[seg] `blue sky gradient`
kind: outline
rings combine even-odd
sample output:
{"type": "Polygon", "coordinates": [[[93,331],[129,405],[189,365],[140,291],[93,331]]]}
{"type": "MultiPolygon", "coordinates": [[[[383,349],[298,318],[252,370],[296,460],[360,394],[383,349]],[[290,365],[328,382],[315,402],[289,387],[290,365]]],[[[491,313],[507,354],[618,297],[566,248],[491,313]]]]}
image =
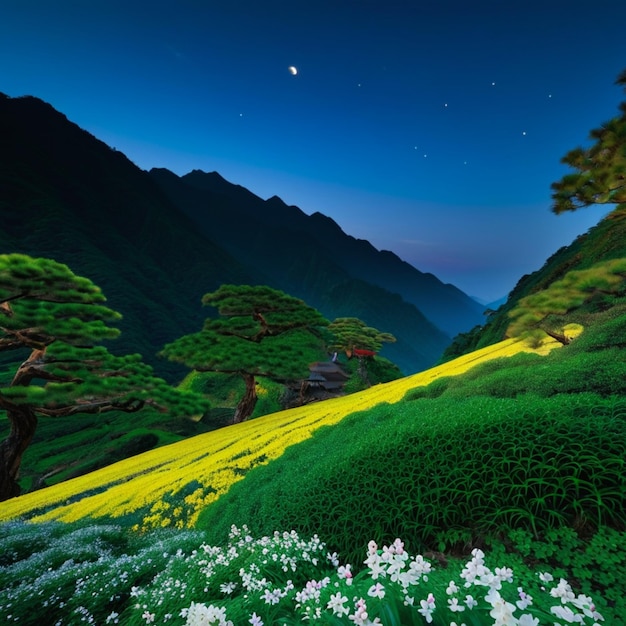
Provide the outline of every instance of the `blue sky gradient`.
{"type": "Polygon", "coordinates": [[[82,1],[6,0],[0,9],[0,91],[12,96],[34,95],[48,102],[86,130],[123,152],[142,169],[165,167],[181,175],[193,169],[211,170],[265,198],[275,195],[309,213],[319,211],[333,218],[348,234],[371,241],[377,248],[391,250],[414,266],[487,301],[507,295],[522,275],[540,268],[548,256],[596,223],[607,211],[601,207],[555,217],[550,211],[550,184],[568,171],[559,161],[568,150],[587,142],[588,131],[615,115],[623,94],[613,81],[626,65],[626,3],[621,0],[526,0],[426,1],[362,0],[280,0],[82,1]]]}

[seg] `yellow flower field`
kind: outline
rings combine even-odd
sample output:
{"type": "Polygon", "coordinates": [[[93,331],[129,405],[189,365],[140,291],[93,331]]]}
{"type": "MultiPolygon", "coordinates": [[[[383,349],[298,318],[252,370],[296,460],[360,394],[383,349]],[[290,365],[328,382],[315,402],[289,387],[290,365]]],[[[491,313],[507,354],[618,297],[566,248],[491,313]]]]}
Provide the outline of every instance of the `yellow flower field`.
{"type": "Polygon", "coordinates": [[[321,426],[333,425],[351,413],[368,409],[378,404],[398,402],[410,389],[426,385],[440,377],[461,374],[479,363],[525,351],[545,353],[560,344],[548,339],[538,350],[533,350],[521,340],[509,339],[416,374],[354,394],[264,416],[260,418],[194,437],[135,456],[91,473],[2,503],[0,522],[24,516],[34,521],[52,520],[73,521],[86,517],[119,516],[135,513],[143,520],[138,527],[149,528],[164,526],[193,527],[201,510],[224,493],[250,469],[280,456],[287,447],[307,439],[321,426]],[[185,497],[174,497],[184,489],[185,497]]]}

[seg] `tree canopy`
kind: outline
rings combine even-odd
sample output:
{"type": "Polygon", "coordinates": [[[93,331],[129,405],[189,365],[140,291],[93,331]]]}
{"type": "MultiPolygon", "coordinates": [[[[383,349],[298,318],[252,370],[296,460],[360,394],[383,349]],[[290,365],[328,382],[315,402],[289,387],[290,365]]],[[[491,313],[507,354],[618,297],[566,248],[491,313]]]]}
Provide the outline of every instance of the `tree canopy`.
{"type": "MultiPolygon", "coordinates": [[[[595,204],[613,204],[624,205],[626,201],[626,102],[622,102],[619,107],[621,115],[613,118],[590,132],[590,139],[595,142],[588,148],[579,147],[569,152],[562,158],[562,162],[576,170],[575,172],[564,176],[561,180],[552,184],[553,194],[553,212],[558,214],[567,211],[572,211],[595,204]]],[[[615,82],[626,87],[626,70],[624,70],[615,82]]]]}
{"type": "Polygon", "coordinates": [[[344,351],[350,360],[355,356],[359,359],[358,375],[365,384],[369,385],[368,370],[365,359],[379,352],[384,342],[395,342],[396,338],[391,334],[366,325],[366,323],[358,318],[350,317],[336,318],[327,328],[333,335],[329,348],[333,351],[344,351]]]}
{"type": "Polygon", "coordinates": [[[318,331],[329,323],[319,312],[302,301],[281,291],[265,286],[233,285],[222,285],[218,290],[204,295],[202,301],[204,305],[215,307],[220,317],[207,319],[200,332],[186,335],[165,346],[161,354],[172,361],[185,364],[196,371],[234,373],[241,375],[246,385],[246,391],[235,412],[235,422],[243,421],[251,415],[256,404],[255,377],[262,376],[282,382],[302,378],[308,374],[308,365],[319,357],[322,350],[322,342],[318,331]]]}
{"type": "Polygon", "coordinates": [[[120,319],[120,314],[104,305],[105,298],[100,289],[88,279],[74,274],[68,266],[49,259],[35,258],[20,254],[0,255],[0,353],[4,353],[0,383],[0,411],[5,411],[11,425],[9,436],[0,446],[0,500],[17,495],[19,491],[17,480],[23,454],[35,434],[38,418],[113,411],[135,412],[147,406],[191,415],[202,411],[206,403],[197,395],[175,391],[164,381],[153,376],[151,367],[142,362],[140,355],[115,356],[104,347],[97,344],[103,340],[117,338],[119,330],[110,325],[120,319]]]}
{"type": "Polygon", "coordinates": [[[508,313],[512,321],[506,335],[540,339],[547,334],[561,343],[566,344],[570,342],[562,327],[563,315],[581,306],[596,296],[604,296],[623,292],[626,279],[626,259],[620,258],[598,263],[589,268],[569,271],[561,280],[551,283],[548,288],[525,297],[520,300],[515,308],[508,313]]]}
{"type": "Polygon", "coordinates": [[[367,326],[365,322],[357,318],[352,317],[336,318],[327,328],[333,335],[333,339],[330,346],[332,350],[344,351],[351,357],[355,350],[361,350],[375,352],[379,352],[384,342],[395,342],[396,340],[392,334],[380,331],[375,328],[367,326]]]}

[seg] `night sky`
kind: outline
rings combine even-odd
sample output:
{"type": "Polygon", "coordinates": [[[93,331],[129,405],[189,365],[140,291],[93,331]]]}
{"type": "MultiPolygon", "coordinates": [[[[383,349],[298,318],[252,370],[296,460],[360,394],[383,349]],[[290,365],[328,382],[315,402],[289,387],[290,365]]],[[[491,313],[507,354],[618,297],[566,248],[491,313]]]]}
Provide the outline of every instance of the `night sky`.
{"type": "Polygon", "coordinates": [[[122,152],[143,169],[163,166],[181,175],[195,168],[215,172],[265,198],[275,195],[309,213],[319,211],[333,218],[347,233],[394,252],[413,265],[488,302],[506,295],[522,275],[540,268],[548,256],[593,225],[608,211],[602,207],[556,216],[550,212],[550,184],[568,171],[559,161],[571,148],[588,143],[588,132],[616,114],[624,94],[613,82],[626,64],[626,2],[622,0],[417,1],[371,0],[183,0],[166,2],[137,0],[3,0],[0,9],[0,91],[12,96],[34,95],[48,102],[74,122],[122,152]]]}

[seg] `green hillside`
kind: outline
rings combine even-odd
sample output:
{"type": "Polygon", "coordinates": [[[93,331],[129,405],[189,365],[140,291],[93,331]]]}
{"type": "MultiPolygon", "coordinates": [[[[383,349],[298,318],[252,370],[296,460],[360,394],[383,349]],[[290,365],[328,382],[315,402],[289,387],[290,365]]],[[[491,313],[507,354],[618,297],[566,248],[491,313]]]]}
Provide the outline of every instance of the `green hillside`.
{"type": "MultiPolygon", "coordinates": [[[[626,212],[622,205],[610,211],[597,225],[575,239],[570,245],[559,250],[549,258],[539,270],[521,278],[503,305],[489,315],[484,326],[477,327],[470,332],[458,335],[444,353],[444,360],[472,350],[486,346],[502,340],[505,336],[510,323],[509,312],[514,309],[522,298],[546,289],[554,282],[562,279],[569,271],[587,269],[600,262],[626,257],[626,212]]],[[[591,303],[589,307],[592,310],[597,303],[591,303]]],[[[567,215],[563,215],[560,219],[567,219],[567,215]]]]}
{"type": "Polygon", "coordinates": [[[167,170],[153,169],[150,174],[175,205],[195,222],[200,230],[245,264],[262,272],[264,284],[272,285],[302,299],[319,310],[329,319],[349,316],[358,317],[374,327],[388,329],[398,341],[383,347],[382,355],[396,363],[407,375],[426,368],[437,360],[453,336],[461,329],[467,329],[482,319],[482,308],[459,290],[413,268],[390,253],[378,252],[369,242],[356,240],[343,232],[333,220],[318,213],[308,216],[295,206],[288,206],[277,197],[263,200],[242,187],[229,183],[216,173],[192,172],[180,178],[167,170]]]}
{"type": "MultiPolygon", "coordinates": [[[[93,473],[7,502],[0,516],[6,520],[16,515],[35,520],[52,552],[47,554],[28,528],[15,521],[0,528],[0,539],[7,548],[2,566],[9,581],[8,602],[32,602],[51,584],[70,593],[78,576],[91,591],[107,579],[104,594],[87,599],[81,588],[77,600],[102,621],[115,611],[129,624],[146,623],[145,611],[163,621],[186,623],[174,616],[193,602],[222,607],[231,615],[268,615],[260,595],[224,594],[219,584],[241,584],[239,568],[247,570],[265,547],[284,555],[295,568],[289,575],[298,590],[310,579],[330,575],[345,593],[345,571],[324,560],[324,553],[338,551],[340,563],[350,563],[356,578],[351,591],[364,597],[375,582],[361,564],[369,541],[389,546],[400,536],[407,554],[429,554],[433,570],[424,591],[417,592],[417,605],[429,591],[446,606],[445,588],[475,547],[491,555],[491,566],[512,566],[518,581],[500,593],[514,603],[519,583],[535,598],[534,615],[548,615],[551,596],[542,599],[536,572],[551,572],[570,581],[578,591],[594,598],[596,609],[612,624],[625,614],[626,534],[626,403],[626,370],[621,339],[626,331],[626,298],[617,298],[609,310],[572,313],[569,321],[585,328],[569,345],[543,354],[519,351],[520,342],[497,344],[420,374],[335,401],[259,418],[142,454],[93,473]],[[215,565],[216,586],[208,592],[197,550],[203,542],[250,555],[228,567],[215,565]],[[130,588],[143,589],[145,609],[138,610],[130,588]],[[187,580],[184,591],[175,596],[166,591],[177,580],[187,580]],[[253,538],[272,537],[275,530],[292,531],[289,542],[282,535],[256,543],[253,538]],[[240,544],[230,525],[247,525],[240,544]],[[314,432],[302,439],[301,420],[309,422],[314,432]],[[303,539],[315,535],[326,543],[321,548],[303,539]],[[112,574],[123,563],[127,573],[122,581],[112,574]],[[316,566],[302,554],[320,551],[316,566]],[[39,550],[45,560],[46,576],[36,560],[39,550]],[[173,534],[157,530],[165,525],[180,529],[173,534]],[[71,569],[60,565],[70,556],[75,564],[71,569]],[[85,544],[82,537],[98,537],[96,544],[85,544]],[[143,524],[143,536],[128,530],[143,524]],[[62,527],[45,520],[64,519],[62,527]],[[221,469],[203,473],[202,465],[221,469]]],[[[386,602],[367,604],[387,624],[423,624],[421,614],[401,607],[404,592],[385,576],[386,602]]],[[[284,588],[286,578],[268,565],[264,571],[271,589],[284,588]]],[[[59,601],[78,611],[77,603],[62,591],[53,602],[58,616],[68,614],[59,601]]],[[[485,600],[471,612],[475,624],[488,624],[489,603],[485,600]]],[[[453,620],[455,615],[442,608],[441,619],[453,620]]],[[[296,600],[287,590],[283,607],[296,600]]]]}
{"type": "Polygon", "coordinates": [[[0,613],[9,624],[152,624],[237,626],[313,622],[330,625],[543,626],[626,624],[626,276],[624,233],[626,194],[626,103],[621,115],[592,133],[593,146],[572,151],[564,159],[575,171],[553,185],[556,213],[603,202],[615,209],[594,228],[548,260],[541,270],[521,279],[505,305],[491,315],[487,326],[457,337],[440,365],[354,394],[274,413],[176,441],[2,503],[0,510],[0,613]]]}

